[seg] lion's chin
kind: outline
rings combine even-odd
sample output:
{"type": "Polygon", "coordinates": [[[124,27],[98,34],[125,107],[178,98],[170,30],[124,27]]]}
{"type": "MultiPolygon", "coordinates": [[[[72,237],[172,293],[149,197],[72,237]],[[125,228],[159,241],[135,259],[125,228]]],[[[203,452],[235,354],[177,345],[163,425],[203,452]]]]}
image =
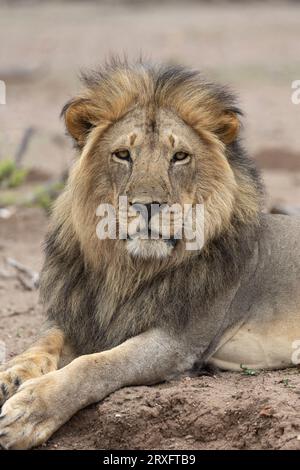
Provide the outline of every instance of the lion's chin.
{"type": "Polygon", "coordinates": [[[165,240],[161,239],[157,240],[142,239],[138,238],[133,239],[128,239],[126,242],[126,247],[128,252],[131,256],[146,259],[152,258],[161,259],[166,258],[170,256],[175,246],[174,240],[165,240]]]}

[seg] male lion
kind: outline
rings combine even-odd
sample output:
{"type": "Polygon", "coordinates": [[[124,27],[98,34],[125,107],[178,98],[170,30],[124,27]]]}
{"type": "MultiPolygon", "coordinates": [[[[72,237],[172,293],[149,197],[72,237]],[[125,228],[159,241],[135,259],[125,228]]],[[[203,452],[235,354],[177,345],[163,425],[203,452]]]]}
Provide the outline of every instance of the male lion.
{"type": "Polygon", "coordinates": [[[65,190],[55,204],[46,243],[46,257],[41,279],[41,296],[47,316],[47,330],[32,347],[3,366],[0,375],[0,443],[5,448],[26,449],[43,443],[78,410],[105,397],[119,388],[132,385],[157,383],[207,363],[229,370],[239,370],[241,363],[253,368],[283,368],[292,364],[293,344],[300,336],[300,219],[261,214],[262,188],[257,171],[239,143],[240,113],[230,92],[222,87],[206,82],[198,72],[181,67],[155,66],[139,63],[133,65],[113,61],[97,73],[84,77],[86,88],[82,95],[70,101],[63,110],[67,131],[73,138],[80,155],[73,167],[65,190]],[[186,250],[187,238],[177,239],[173,231],[169,238],[144,239],[130,235],[124,239],[98,239],[96,229],[99,218],[96,212],[100,202],[118,208],[119,196],[128,196],[128,205],[145,204],[151,222],[151,204],[161,209],[173,204],[202,204],[204,208],[204,245],[197,250],[186,250]]]}

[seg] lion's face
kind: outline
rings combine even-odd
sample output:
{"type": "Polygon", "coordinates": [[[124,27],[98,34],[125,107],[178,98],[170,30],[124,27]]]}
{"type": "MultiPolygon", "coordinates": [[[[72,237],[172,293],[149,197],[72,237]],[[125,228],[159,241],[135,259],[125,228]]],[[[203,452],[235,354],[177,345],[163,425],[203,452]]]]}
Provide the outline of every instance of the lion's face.
{"type": "Polygon", "coordinates": [[[162,108],[154,112],[146,108],[139,108],[130,112],[124,117],[109,127],[105,133],[94,140],[91,151],[82,157],[81,175],[89,192],[88,204],[95,209],[96,204],[111,204],[115,210],[113,215],[116,219],[116,226],[119,230],[124,219],[126,233],[120,241],[118,229],[114,242],[117,247],[123,245],[131,256],[142,258],[168,258],[176,252],[184,252],[187,247],[186,231],[187,225],[191,225],[190,239],[197,235],[199,240],[209,236],[209,231],[216,229],[220,216],[224,222],[232,207],[235,185],[233,173],[225,157],[212,149],[210,144],[173,112],[162,108]],[[202,217],[196,222],[196,210],[197,204],[202,217]],[[213,204],[213,219],[210,214],[210,204],[213,204]],[[99,194],[99,188],[107,188],[99,194]],[[119,204],[125,196],[125,204],[119,204]]]}
{"type": "MultiPolygon", "coordinates": [[[[183,217],[180,211],[170,213],[170,207],[183,209],[185,205],[189,204],[193,206],[197,203],[201,203],[205,195],[204,186],[205,160],[208,156],[206,147],[197,134],[171,111],[161,110],[150,116],[146,109],[139,109],[131,112],[116,124],[112,126],[100,144],[102,157],[106,158],[108,171],[112,182],[114,204],[118,209],[120,196],[127,196],[128,221],[129,225],[127,238],[124,242],[129,253],[134,256],[151,257],[165,257],[171,255],[173,251],[181,242],[181,236],[179,232],[182,228],[183,217]],[[202,166],[202,183],[200,176],[202,166]],[[144,231],[141,235],[141,225],[144,231]]],[[[116,211],[119,218],[122,212],[116,211]]]]}
{"type": "Polygon", "coordinates": [[[72,211],[72,224],[83,249],[91,261],[96,263],[105,255],[107,259],[114,255],[116,260],[121,260],[123,255],[141,259],[173,259],[176,263],[189,254],[187,246],[193,235],[201,240],[201,246],[230,228],[233,215],[243,222],[256,216],[258,205],[257,191],[252,182],[251,170],[241,166],[238,159],[231,159],[232,146],[238,134],[239,122],[231,97],[227,92],[203,81],[196,73],[178,69],[151,69],[141,66],[131,68],[126,65],[102,72],[96,79],[92,78],[85,93],[67,104],[63,111],[67,128],[80,150],[80,157],[73,170],[69,183],[72,211]],[[114,208],[116,223],[115,237],[99,240],[99,233],[96,229],[99,218],[98,205],[109,204],[114,208]],[[197,226],[197,205],[200,209],[201,219],[197,226]],[[185,230],[189,226],[189,238],[185,230]]]}

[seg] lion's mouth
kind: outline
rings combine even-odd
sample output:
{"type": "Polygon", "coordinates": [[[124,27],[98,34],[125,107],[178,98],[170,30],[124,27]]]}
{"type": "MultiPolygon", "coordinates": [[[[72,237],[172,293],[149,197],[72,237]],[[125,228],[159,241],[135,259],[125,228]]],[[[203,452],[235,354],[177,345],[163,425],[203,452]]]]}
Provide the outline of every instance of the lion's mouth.
{"type": "Polygon", "coordinates": [[[132,241],[137,239],[142,241],[158,242],[163,242],[167,245],[173,248],[175,247],[178,241],[178,239],[173,238],[175,237],[165,238],[160,234],[155,238],[152,238],[149,234],[149,237],[144,238],[139,234],[133,235],[129,235],[128,233],[126,241],[132,241]]]}

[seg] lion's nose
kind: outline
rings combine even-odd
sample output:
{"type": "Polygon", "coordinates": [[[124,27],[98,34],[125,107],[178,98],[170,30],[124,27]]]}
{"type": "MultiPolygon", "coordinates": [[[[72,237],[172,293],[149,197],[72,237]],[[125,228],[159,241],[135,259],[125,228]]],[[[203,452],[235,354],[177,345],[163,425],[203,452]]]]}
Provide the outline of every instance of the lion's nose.
{"type": "Polygon", "coordinates": [[[156,201],[147,202],[147,203],[139,201],[133,201],[135,202],[131,202],[131,205],[135,207],[137,210],[141,210],[143,214],[145,212],[144,209],[145,207],[147,215],[147,220],[148,224],[149,224],[151,217],[155,215],[156,213],[160,211],[161,207],[165,205],[167,203],[163,203],[156,201]]]}

